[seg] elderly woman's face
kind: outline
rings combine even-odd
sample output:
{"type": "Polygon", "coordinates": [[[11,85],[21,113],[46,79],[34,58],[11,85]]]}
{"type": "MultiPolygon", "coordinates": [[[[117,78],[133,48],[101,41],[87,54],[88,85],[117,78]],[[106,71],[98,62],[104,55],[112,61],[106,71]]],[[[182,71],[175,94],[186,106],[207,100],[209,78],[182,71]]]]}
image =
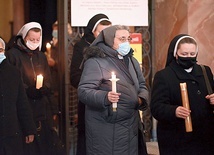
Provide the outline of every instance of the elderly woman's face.
{"type": "Polygon", "coordinates": [[[115,34],[114,43],[112,48],[116,50],[117,49],[119,48],[119,44],[126,42],[129,42],[131,39],[129,31],[125,30],[117,30],[115,34]]]}

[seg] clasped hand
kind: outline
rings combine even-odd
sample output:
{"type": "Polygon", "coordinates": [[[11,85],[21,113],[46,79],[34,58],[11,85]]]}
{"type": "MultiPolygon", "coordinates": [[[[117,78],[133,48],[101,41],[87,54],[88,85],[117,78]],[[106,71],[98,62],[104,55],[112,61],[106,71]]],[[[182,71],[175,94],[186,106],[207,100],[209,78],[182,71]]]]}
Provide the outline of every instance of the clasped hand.
{"type": "Polygon", "coordinates": [[[30,97],[32,99],[38,99],[42,98],[43,95],[47,95],[51,92],[50,91],[47,87],[42,87],[39,89],[37,89],[33,86],[31,86],[27,88],[26,91],[26,92],[29,98],[30,97]]]}
{"type": "Polygon", "coordinates": [[[210,95],[208,95],[207,94],[206,99],[210,100],[210,104],[214,105],[214,93],[210,95]]]}
{"type": "Polygon", "coordinates": [[[25,142],[28,144],[34,141],[34,135],[29,135],[25,137],[25,142]]]}
{"type": "MultiPolygon", "coordinates": [[[[178,107],[177,107],[175,112],[176,116],[176,117],[185,119],[189,116],[191,111],[184,107],[180,106],[178,107]]],[[[210,102],[210,104],[214,105],[214,93],[210,95],[209,95],[206,96],[206,100],[207,98],[210,102]]]]}
{"type": "Polygon", "coordinates": [[[176,109],[175,113],[176,117],[185,119],[190,115],[191,111],[188,109],[182,106],[178,106],[176,109]]]}
{"type": "Polygon", "coordinates": [[[111,91],[109,92],[108,93],[108,100],[112,103],[117,103],[119,100],[119,95],[120,97],[121,93],[116,93],[111,91]]]}

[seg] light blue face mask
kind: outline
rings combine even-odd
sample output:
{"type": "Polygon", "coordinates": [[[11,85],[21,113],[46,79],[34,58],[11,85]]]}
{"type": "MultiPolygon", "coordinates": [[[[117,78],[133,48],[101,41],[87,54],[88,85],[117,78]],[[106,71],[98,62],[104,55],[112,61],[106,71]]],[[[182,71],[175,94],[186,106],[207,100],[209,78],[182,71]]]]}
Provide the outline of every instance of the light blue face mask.
{"type": "Polygon", "coordinates": [[[58,38],[58,31],[57,30],[53,30],[52,33],[52,37],[54,38],[58,38]]]}
{"type": "Polygon", "coordinates": [[[129,42],[125,42],[120,44],[119,43],[119,48],[117,50],[120,55],[123,56],[127,55],[129,52],[131,47],[130,46],[129,42]]]}
{"type": "Polygon", "coordinates": [[[0,65],[2,62],[6,57],[4,53],[0,53],[0,65]]]}

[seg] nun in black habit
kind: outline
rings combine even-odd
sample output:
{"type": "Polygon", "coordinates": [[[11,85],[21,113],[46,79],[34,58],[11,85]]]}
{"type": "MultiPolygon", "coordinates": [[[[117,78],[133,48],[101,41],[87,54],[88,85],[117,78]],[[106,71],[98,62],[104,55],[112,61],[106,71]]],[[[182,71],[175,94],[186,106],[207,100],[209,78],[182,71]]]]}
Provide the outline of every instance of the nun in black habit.
{"type": "MultiPolygon", "coordinates": [[[[213,139],[214,135],[214,117],[213,112],[214,98],[214,94],[208,94],[204,76],[201,67],[197,64],[198,44],[194,38],[185,34],[180,34],[173,39],[169,45],[167,61],[164,69],[156,73],[154,78],[151,96],[151,109],[152,115],[158,120],[157,129],[157,134],[159,149],[161,155],[203,155],[210,155],[214,154],[214,143],[213,139]],[[190,111],[182,106],[182,101],[180,88],[180,84],[185,82],[187,85],[188,95],[190,107],[190,111]],[[189,115],[192,120],[192,124],[193,132],[186,132],[185,127],[185,120],[189,115]]],[[[208,66],[205,66],[211,87],[214,88],[213,77],[211,70],[208,66]]]]}
{"type": "MultiPolygon", "coordinates": [[[[100,31],[105,28],[110,26],[111,24],[108,17],[104,14],[100,13],[101,14],[97,14],[90,19],[85,29],[84,30],[84,34],[80,41],[75,44],[74,46],[72,59],[70,69],[70,77],[71,85],[75,88],[77,88],[79,83],[82,72],[83,52],[85,48],[90,46],[91,44],[95,39],[100,31]]],[[[78,133],[77,147],[77,151],[76,155],[85,155],[85,109],[85,105],[79,101],[78,104],[78,119],[77,123],[78,133]]]]}

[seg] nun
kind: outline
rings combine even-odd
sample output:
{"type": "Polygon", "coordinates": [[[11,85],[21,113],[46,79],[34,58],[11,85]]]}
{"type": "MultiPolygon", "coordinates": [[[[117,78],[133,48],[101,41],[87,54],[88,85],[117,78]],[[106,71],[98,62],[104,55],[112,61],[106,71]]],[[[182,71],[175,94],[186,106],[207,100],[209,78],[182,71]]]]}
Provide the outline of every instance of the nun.
{"type": "MultiPolygon", "coordinates": [[[[85,52],[84,57],[85,60],[83,72],[79,83],[78,92],[79,100],[85,104],[86,147],[86,155],[108,155],[112,154],[117,155],[121,154],[128,155],[139,155],[139,145],[138,141],[139,131],[139,110],[146,110],[148,103],[148,90],[146,86],[146,83],[138,62],[133,56],[133,51],[130,46],[131,39],[128,27],[123,25],[114,25],[103,30],[85,52]],[[119,79],[116,83],[116,92],[112,90],[112,84],[111,80],[112,76],[119,79]],[[113,103],[117,103],[115,108],[113,103]]],[[[141,154],[146,154],[146,149],[145,151],[141,154]]]]}
{"type": "MultiPolygon", "coordinates": [[[[213,112],[214,98],[214,93],[209,94],[206,86],[205,79],[201,66],[197,64],[198,46],[196,39],[189,35],[185,34],[179,34],[173,38],[169,46],[167,59],[165,68],[156,73],[154,78],[151,96],[151,101],[150,105],[152,114],[158,122],[157,127],[157,136],[159,149],[161,155],[191,155],[189,154],[199,155],[204,154],[209,155],[214,154],[214,143],[213,139],[214,135],[214,116],[213,112]],[[182,106],[182,97],[180,87],[180,83],[186,83],[187,87],[189,103],[190,109],[182,106]],[[192,123],[192,131],[186,131],[185,124],[185,120],[187,117],[191,117],[192,123]]],[[[208,66],[204,66],[212,89],[214,88],[213,77],[211,70],[208,66]]]]}
{"type": "Polygon", "coordinates": [[[32,143],[34,140],[34,136],[36,133],[36,128],[33,119],[31,108],[28,101],[24,88],[22,80],[20,71],[15,67],[13,65],[9,64],[5,56],[5,43],[0,37],[0,85],[1,91],[0,89],[1,94],[0,105],[0,154],[23,154],[23,143],[28,144],[32,143]]]}
{"type": "Polygon", "coordinates": [[[34,121],[35,125],[36,123],[37,133],[35,136],[35,140],[31,147],[28,145],[26,145],[26,148],[35,153],[44,154],[50,154],[49,149],[51,141],[51,136],[53,124],[53,120],[52,117],[54,114],[52,109],[57,109],[51,99],[51,76],[49,68],[46,57],[44,53],[40,51],[42,44],[42,29],[40,24],[36,22],[31,22],[24,25],[20,30],[15,38],[15,41],[13,47],[9,49],[6,53],[9,62],[20,70],[22,78],[29,102],[32,109],[34,121]],[[41,88],[36,87],[37,79],[38,74],[43,77],[41,88]]]}
{"type": "MultiPolygon", "coordinates": [[[[87,25],[84,30],[84,33],[80,41],[77,42],[74,46],[72,59],[70,67],[70,77],[71,85],[75,88],[77,89],[80,79],[82,72],[82,71],[83,53],[84,49],[90,46],[91,44],[102,30],[110,26],[111,26],[111,21],[110,21],[108,16],[104,14],[100,13],[95,15],[89,20],[87,25]]],[[[85,105],[79,101],[78,104],[78,121],[77,125],[78,131],[77,148],[77,152],[76,155],[86,155],[85,140],[85,105]]],[[[75,122],[75,121],[76,120],[72,121],[75,122]]]]}

